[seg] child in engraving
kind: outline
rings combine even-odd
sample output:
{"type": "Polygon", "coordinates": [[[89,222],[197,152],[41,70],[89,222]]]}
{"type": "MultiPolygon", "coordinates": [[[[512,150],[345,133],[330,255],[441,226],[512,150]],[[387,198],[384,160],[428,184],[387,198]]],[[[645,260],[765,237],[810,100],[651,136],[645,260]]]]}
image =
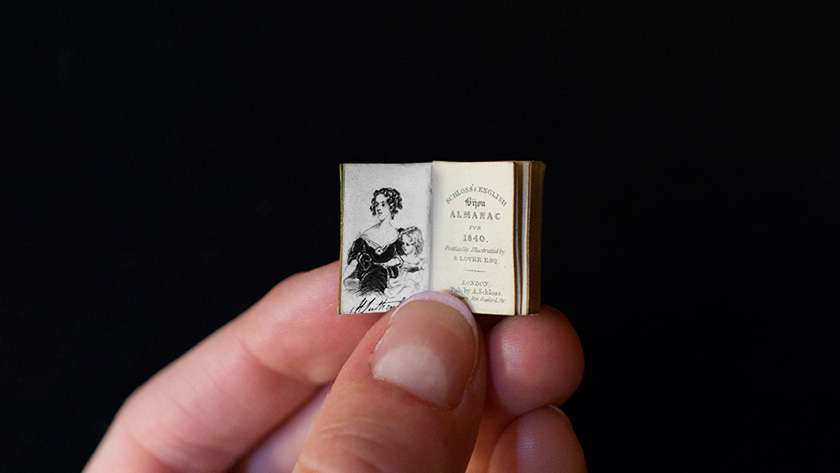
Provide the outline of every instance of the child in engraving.
{"type": "Polygon", "coordinates": [[[420,256],[423,250],[424,243],[422,233],[419,228],[412,226],[400,232],[400,243],[396,257],[386,263],[387,266],[399,266],[399,271],[397,277],[389,279],[388,286],[383,293],[390,299],[405,298],[421,291],[424,286],[423,281],[423,272],[425,268],[425,259],[420,256]]]}

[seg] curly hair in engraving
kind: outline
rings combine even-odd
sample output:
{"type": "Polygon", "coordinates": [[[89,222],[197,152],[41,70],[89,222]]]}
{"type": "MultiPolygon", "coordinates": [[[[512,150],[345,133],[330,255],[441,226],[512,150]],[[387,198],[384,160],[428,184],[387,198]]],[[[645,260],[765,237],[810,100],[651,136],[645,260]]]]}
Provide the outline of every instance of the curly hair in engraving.
{"type": "Polygon", "coordinates": [[[402,249],[401,254],[405,255],[410,253],[419,255],[423,252],[424,242],[422,232],[417,226],[411,226],[402,231],[400,235],[400,238],[402,242],[402,249]],[[408,249],[413,247],[413,251],[408,249]]]}
{"type": "Polygon", "coordinates": [[[371,200],[370,211],[373,216],[377,215],[376,207],[377,205],[377,196],[382,195],[384,196],[390,210],[390,214],[393,218],[403,207],[401,194],[395,189],[391,188],[382,188],[375,191],[371,200]]]}
{"type": "Polygon", "coordinates": [[[360,295],[375,294],[382,295],[388,286],[388,280],[397,276],[401,262],[398,256],[402,252],[401,228],[394,227],[392,220],[403,207],[403,198],[395,188],[385,187],[374,191],[369,209],[378,222],[361,233],[351,246],[347,259],[348,265],[345,271],[350,273],[344,280],[344,287],[351,292],[360,295]]]}

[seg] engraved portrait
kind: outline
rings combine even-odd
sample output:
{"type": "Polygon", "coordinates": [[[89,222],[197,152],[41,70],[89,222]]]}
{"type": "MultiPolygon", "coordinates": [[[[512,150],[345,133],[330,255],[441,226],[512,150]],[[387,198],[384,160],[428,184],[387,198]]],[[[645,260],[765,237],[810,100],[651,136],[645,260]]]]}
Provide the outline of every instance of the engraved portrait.
{"type": "Polygon", "coordinates": [[[379,165],[374,173],[363,164],[345,166],[343,179],[341,304],[343,313],[377,312],[389,310],[411,295],[428,289],[429,277],[428,245],[429,195],[430,175],[428,166],[408,165],[379,165]]]}

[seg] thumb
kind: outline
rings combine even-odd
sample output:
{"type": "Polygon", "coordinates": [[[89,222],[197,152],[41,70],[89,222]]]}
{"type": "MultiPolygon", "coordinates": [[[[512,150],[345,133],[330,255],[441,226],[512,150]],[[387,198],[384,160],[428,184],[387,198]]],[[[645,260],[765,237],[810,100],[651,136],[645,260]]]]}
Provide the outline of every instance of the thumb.
{"type": "Polygon", "coordinates": [[[399,473],[436,471],[445,472],[464,472],[471,455],[483,408],[486,380],[486,362],[482,337],[468,308],[454,296],[438,292],[424,292],[411,297],[371,328],[344,366],[312,427],[294,472],[394,472],[399,473]]]}

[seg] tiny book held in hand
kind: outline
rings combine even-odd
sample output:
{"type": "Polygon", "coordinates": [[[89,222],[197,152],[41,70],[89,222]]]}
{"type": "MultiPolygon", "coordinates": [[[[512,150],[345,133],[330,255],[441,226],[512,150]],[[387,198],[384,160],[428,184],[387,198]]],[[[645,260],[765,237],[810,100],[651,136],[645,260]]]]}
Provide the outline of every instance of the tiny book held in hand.
{"type": "Polygon", "coordinates": [[[395,164],[342,164],[340,169],[341,183],[341,275],[338,310],[340,314],[379,312],[391,309],[413,294],[431,289],[449,292],[461,298],[475,314],[520,315],[538,312],[540,303],[540,257],[544,163],[532,161],[483,162],[436,162],[429,163],[395,164]]]}

